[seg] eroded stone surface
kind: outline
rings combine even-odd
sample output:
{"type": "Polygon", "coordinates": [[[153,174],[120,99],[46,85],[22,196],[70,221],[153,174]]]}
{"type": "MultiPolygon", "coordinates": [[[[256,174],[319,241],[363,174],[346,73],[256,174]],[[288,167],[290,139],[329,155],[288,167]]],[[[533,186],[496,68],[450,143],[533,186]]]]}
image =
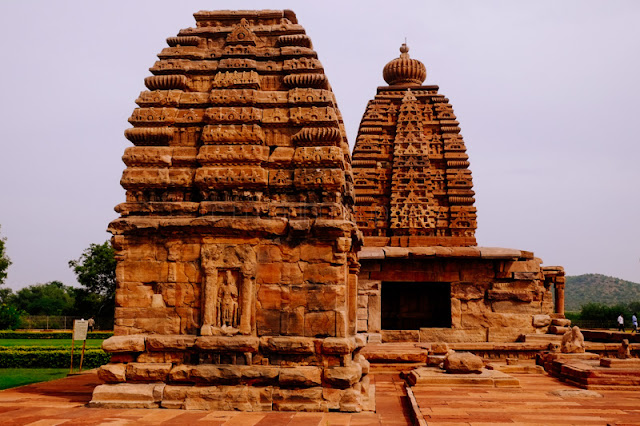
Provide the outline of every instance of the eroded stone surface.
{"type": "Polygon", "coordinates": [[[126,201],[115,208],[121,216],[109,225],[117,258],[115,336],[105,341],[104,349],[117,355],[101,374],[108,382],[125,382],[97,388],[94,401],[118,400],[114,392],[140,394],[135,406],[224,410],[328,410],[322,389],[338,387],[345,392],[334,402],[337,410],[360,411],[369,401],[362,387],[364,362],[357,353],[356,330],[358,251],[363,243],[352,212],[355,198],[349,146],[333,92],[309,37],[292,11],[215,11],[195,13],[196,27],[181,30],[160,53],[129,120],[132,126],[124,135],[134,146],[127,148],[122,159],[127,166],[120,181],[126,192],[126,201]],[[164,396],[150,398],[147,382],[172,383],[164,396]]]}

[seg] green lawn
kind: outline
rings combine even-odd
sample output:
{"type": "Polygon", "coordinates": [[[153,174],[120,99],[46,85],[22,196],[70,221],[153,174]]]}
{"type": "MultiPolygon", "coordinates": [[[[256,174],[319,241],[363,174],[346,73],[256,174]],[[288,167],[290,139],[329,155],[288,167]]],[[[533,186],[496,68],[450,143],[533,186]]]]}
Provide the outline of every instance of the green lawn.
{"type": "Polygon", "coordinates": [[[24,385],[34,383],[53,380],[65,377],[69,372],[68,368],[61,369],[57,368],[0,368],[0,390],[24,385]]]}
{"type": "MultiPolygon", "coordinates": [[[[32,346],[48,347],[71,348],[72,339],[0,339],[0,347],[32,346]]],[[[102,339],[88,339],[86,342],[86,348],[100,348],[102,343],[102,339]]],[[[82,348],[82,341],[75,341],[75,348],[82,348]]]]}

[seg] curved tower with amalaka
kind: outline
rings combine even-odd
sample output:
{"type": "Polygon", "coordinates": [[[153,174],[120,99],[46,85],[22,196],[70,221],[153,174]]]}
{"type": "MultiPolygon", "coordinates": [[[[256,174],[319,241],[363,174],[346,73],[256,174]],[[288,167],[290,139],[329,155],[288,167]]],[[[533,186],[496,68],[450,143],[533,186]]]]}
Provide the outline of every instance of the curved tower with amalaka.
{"type": "Polygon", "coordinates": [[[408,45],[402,44],[398,58],[392,60],[383,68],[383,78],[389,84],[378,88],[375,97],[369,101],[361,122],[353,154],[353,168],[356,197],[356,220],[364,235],[364,248],[359,254],[360,262],[357,329],[367,335],[369,341],[437,341],[458,342],[513,341],[522,335],[546,332],[555,317],[563,318],[564,270],[560,267],[541,267],[541,261],[528,251],[476,246],[476,209],[470,165],[460,127],[449,101],[435,85],[423,85],[428,73],[423,62],[410,58],[408,45]]]}

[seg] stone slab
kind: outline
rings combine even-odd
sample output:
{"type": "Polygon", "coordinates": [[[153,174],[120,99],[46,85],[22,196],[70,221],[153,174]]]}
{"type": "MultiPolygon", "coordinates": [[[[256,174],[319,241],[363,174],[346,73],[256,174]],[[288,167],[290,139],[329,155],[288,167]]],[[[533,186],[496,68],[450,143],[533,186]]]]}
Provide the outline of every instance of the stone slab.
{"type": "Polygon", "coordinates": [[[480,373],[464,374],[451,374],[441,369],[432,367],[420,367],[410,372],[408,376],[409,383],[413,386],[461,386],[465,387],[469,386],[474,387],[520,387],[519,380],[501,371],[484,369],[480,373]]]}
{"type": "Polygon", "coordinates": [[[636,358],[623,359],[609,358],[601,358],[600,361],[600,366],[604,367],[615,368],[623,368],[636,369],[640,370],[640,359],[636,358]]]}

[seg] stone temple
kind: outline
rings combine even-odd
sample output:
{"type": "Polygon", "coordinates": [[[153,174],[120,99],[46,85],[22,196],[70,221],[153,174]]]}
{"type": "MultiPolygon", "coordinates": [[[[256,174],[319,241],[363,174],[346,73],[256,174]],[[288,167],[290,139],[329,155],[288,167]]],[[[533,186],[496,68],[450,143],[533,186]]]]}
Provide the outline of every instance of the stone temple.
{"type": "Polygon", "coordinates": [[[335,97],[312,44],[292,11],[204,11],[195,14],[196,25],[168,38],[138,100],[125,136],[133,144],[122,157],[127,167],[121,179],[127,200],[115,208],[121,216],[109,225],[118,262],[114,336],[102,345],[113,357],[98,373],[105,383],[94,390],[91,407],[150,407],[223,410],[363,411],[374,409],[374,386],[370,386],[368,362],[361,352],[367,342],[461,342],[514,341],[521,334],[546,332],[553,316],[562,316],[564,273],[560,267],[543,268],[530,251],[476,247],[476,214],[469,161],[452,107],[435,85],[424,86],[426,66],[408,56],[408,48],[383,68],[385,82],[365,110],[352,158],[335,97]]]}
{"type": "Polygon", "coordinates": [[[357,223],[364,236],[364,246],[359,255],[361,264],[358,291],[358,331],[369,333],[369,338],[384,342],[403,341],[435,341],[458,342],[514,341],[521,334],[546,332],[553,313],[564,314],[564,272],[562,267],[541,267],[541,261],[530,252],[512,249],[477,247],[475,236],[476,210],[469,159],[458,122],[448,99],[438,92],[438,86],[423,84],[427,74],[424,64],[409,57],[407,45],[402,45],[400,56],[384,66],[383,77],[389,86],[378,87],[376,96],[368,104],[360,125],[353,155],[357,223]]]}

